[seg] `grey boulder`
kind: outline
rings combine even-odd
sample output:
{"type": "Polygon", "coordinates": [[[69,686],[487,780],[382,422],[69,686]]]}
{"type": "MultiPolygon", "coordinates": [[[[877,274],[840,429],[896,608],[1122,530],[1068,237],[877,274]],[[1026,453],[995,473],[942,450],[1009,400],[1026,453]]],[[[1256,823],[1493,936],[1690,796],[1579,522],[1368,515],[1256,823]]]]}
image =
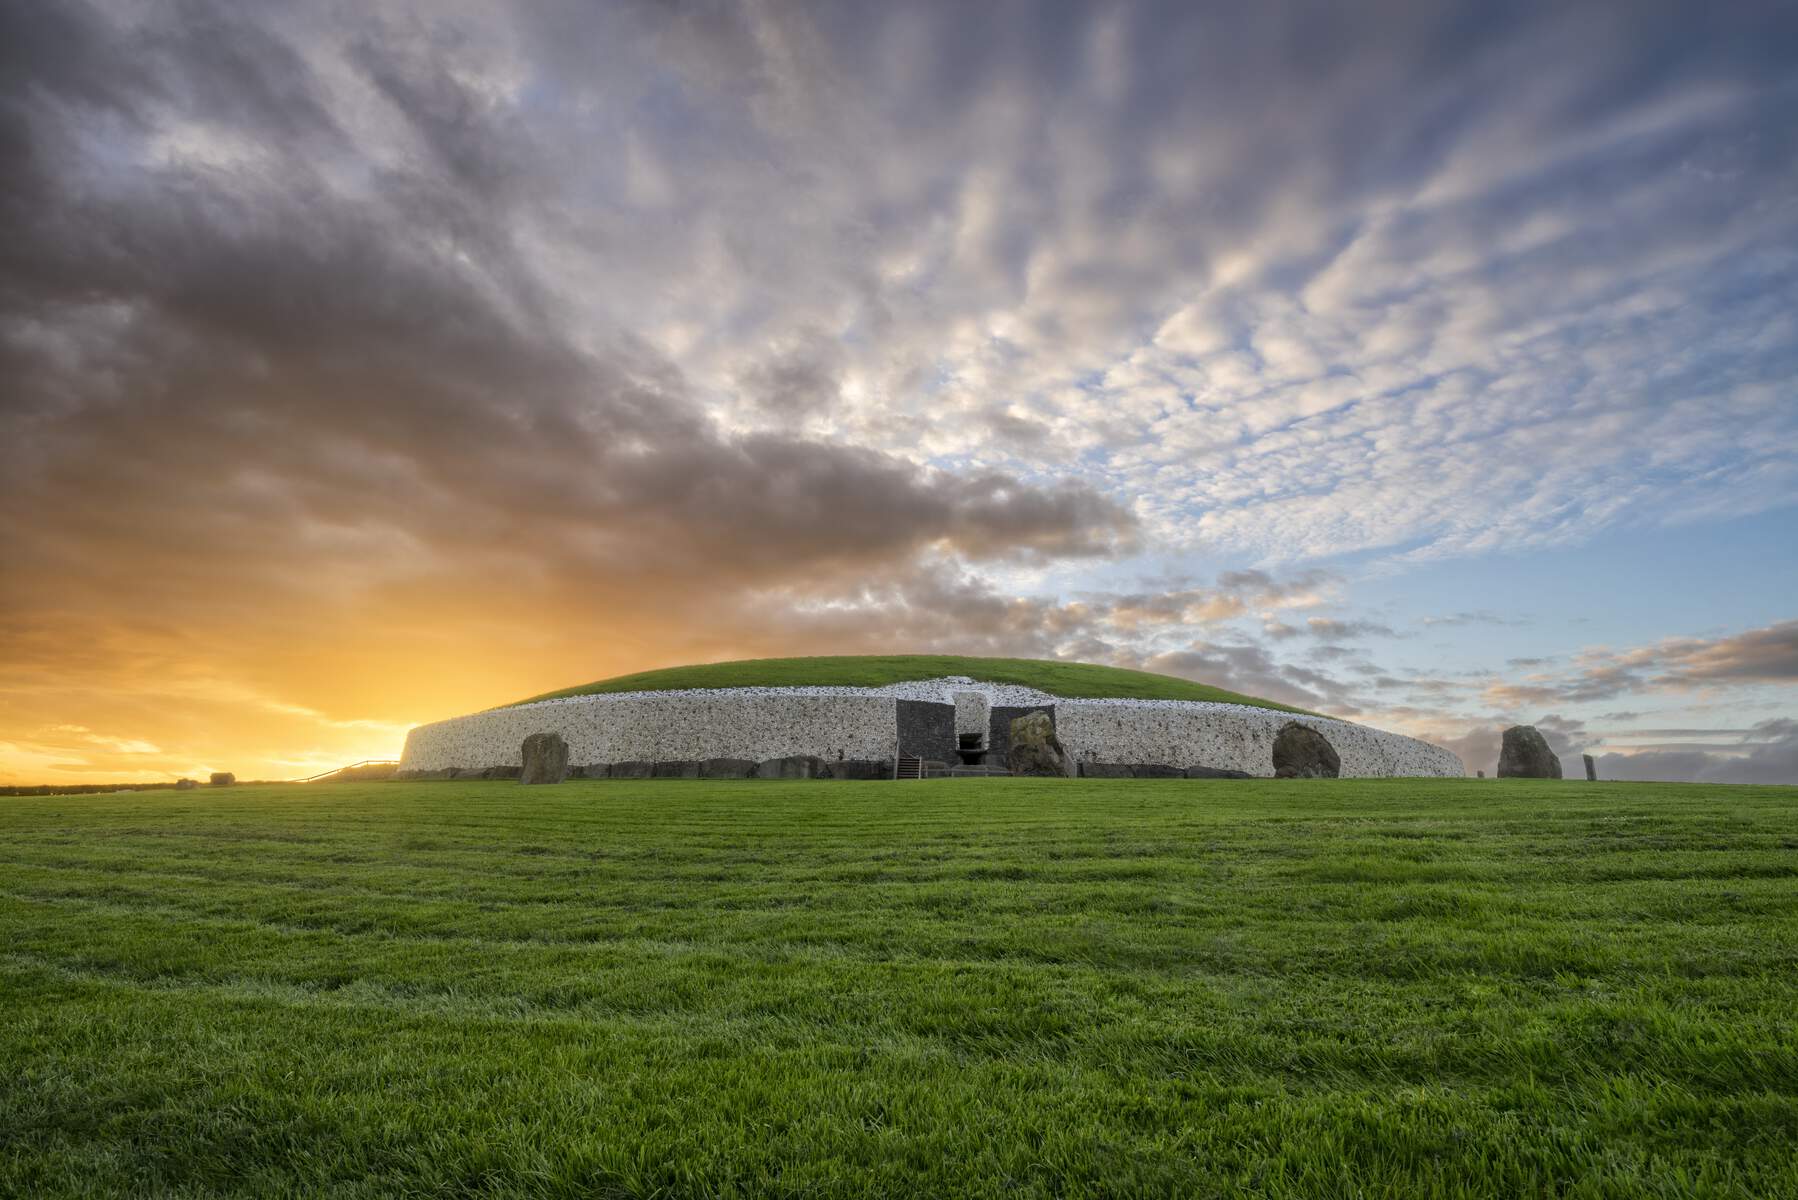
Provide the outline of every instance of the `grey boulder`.
{"type": "Polygon", "coordinates": [[[1295,721],[1289,721],[1277,732],[1272,753],[1274,773],[1277,778],[1338,778],[1340,771],[1340,757],[1327,739],[1317,730],[1295,721]]]}
{"type": "Polygon", "coordinates": [[[1194,779],[1248,779],[1255,778],[1250,773],[1237,770],[1225,769],[1202,766],[1194,766],[1186,769],[1184,777],[1194,779]]]}
{"type": "Polygon", "coordinates": [[[1501,750],[1496,773],[1499,778],[1561,779],[1563,775],[1559,758],[1554,754],[1543,735],[1533,726],[1521,725],[1508,728],[1503,732],[1501,750]]]}

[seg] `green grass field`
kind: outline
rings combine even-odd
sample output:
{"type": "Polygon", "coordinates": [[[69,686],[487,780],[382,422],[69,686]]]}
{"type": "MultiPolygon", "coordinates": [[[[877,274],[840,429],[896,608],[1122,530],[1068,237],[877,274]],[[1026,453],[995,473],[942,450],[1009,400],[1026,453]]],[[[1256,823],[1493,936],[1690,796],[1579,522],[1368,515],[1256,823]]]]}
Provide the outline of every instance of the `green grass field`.
{"type": "Polygon", "coordinates": [[[746,687],[837,686],[871,687],[957,675],[995,683],[1024,685],[1066,698],[1122,698],[1191,700],[1236,703],[1289,712],[1306,711],[1184,679],[1128,669],[1064,661],[938,655],[897,655],[889,656],[828,656],[748,660],[677,667],[636,673],[532,697],[519,704],[571,696],[645,690],[677,690],[746,687]]]}
{"type": "Polygon", "coordinates": [[[1041,781],[1020,779],[918,783],[595,782],[534,789],[506,783],[316,785],[0,802],[0,1195],[831,1196],[1798,1196],[1798,789],[1505,781],[1041,781]]]}

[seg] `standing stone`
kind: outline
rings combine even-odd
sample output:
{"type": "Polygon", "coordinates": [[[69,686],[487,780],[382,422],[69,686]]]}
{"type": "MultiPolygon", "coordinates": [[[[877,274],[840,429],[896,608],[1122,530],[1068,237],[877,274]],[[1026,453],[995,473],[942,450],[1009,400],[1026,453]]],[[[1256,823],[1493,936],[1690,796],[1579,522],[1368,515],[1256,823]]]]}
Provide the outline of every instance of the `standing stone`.
{"type": "Polygon", "coordinates": [[[526,784],[559,784],[567,778],[569,773],[569,749],[564,739],[556,732],[530,734],[523,740],[521,749],[523,762],[519,781],[526,784]]]}
{"type": "Polygon", "coordinates": [[[212,772],[209,777],[210,785],[216,787],[231,786],[237,781],[233,772],[212,772]]]}
{"type": "Polygon", "coordinates": [[[1562,770],[1558,757],[1553,753],[1543,735],[1533,726],[1521,725],[1508,728],[1503,732],[1501,751],[1496,773],[1499,778],[1562,779],[1562,770]]]}
{"type": "Polygon", "coordinates": [[[1007,764],[1013,776],[1072,777],[1076,768],[1058,738],[1050,714],[1039,710],[1013,720],[1010,725],[1007,764]]]}
{"type": "Polygon", "coordinates": [[[1483,769],[1476,771],[1476,777],[1480,779],[1484,779],[1485,775],[1483,769]]]}
{"type": "Polygon", "coordinates": [[[1277,732],[1272,753],[1274,773],[1277,778],[1338,778],[1340,773],[1340,757],[1327,739],[1319,731],[1295,721],[1289,721],[1277,732]]]}
{"type": "Polygon", "coordinates": [[[1587,781],[1597,781],[1596,765],[1594,757],[1590,754],[1582,754],[1587,781]]]}

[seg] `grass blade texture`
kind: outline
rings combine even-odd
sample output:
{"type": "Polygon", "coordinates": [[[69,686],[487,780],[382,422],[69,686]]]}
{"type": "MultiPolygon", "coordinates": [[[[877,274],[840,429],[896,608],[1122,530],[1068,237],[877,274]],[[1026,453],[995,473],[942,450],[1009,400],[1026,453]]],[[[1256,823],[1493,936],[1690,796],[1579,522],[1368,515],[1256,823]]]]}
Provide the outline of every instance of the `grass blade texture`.
{"type": "Polygon", "coordinates": [[[1011,781],[909,783],[654,782],[361,784],[0,801],[0,1195],[897,1196],[1798,1196],[1798,789],[1517,781],[1011,781]]]}

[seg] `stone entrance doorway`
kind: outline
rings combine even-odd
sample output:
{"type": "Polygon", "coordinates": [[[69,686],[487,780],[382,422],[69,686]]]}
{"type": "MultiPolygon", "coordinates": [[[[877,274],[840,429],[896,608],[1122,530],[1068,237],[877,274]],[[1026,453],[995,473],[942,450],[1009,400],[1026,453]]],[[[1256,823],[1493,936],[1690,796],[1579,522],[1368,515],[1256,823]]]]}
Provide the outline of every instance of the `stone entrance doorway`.
{"type": "Polygon", "coordinates": [[[954,695],[957,756],[962,765],[973,766],[982,765],[987,750],[990,724],[990,699],[985,693],[971,691],[957,691],[954,695]]]}

